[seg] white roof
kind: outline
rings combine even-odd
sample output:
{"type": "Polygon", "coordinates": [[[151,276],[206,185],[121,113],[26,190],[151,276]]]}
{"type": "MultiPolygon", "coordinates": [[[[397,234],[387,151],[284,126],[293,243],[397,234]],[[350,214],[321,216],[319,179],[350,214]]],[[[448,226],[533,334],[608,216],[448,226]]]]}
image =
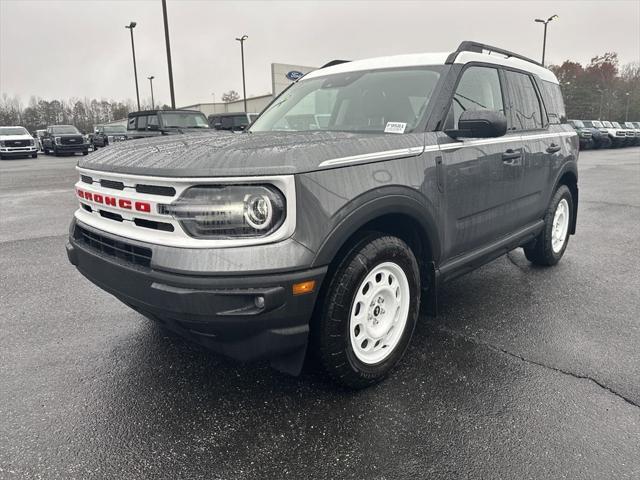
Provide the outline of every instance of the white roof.
{"type": "MultiPolygon", "coordinates": [[[[380,57],[352,61],[321,69],[316,70],[305,75],[305,79],[346,72],[400,67],[423,66],[443,65],[451,52],[442,52],[440,53],[432,53],[410,54],[380,57]]],[[[496,53],[492,54],[463,51],[458,54],[455,61],[456,64],[465,64],[473,61],[513,67],[536,74],[543,80],[558,84],[556,76],[549,70],[536,64],[512,57],[508,58],[496,53]]]]}

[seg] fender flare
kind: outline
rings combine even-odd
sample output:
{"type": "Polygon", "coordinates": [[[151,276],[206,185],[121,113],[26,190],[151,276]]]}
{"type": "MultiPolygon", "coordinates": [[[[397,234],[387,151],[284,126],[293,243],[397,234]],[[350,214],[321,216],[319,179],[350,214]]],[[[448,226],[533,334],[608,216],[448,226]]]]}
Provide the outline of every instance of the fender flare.
{"type": "Polygon", "coordinates": [[[398,214],[410,217],[421,226],[421,236],[429,248],[435,262],[439,261],[441,250],[440,240],[434,214],[435,210],[427,199],[417,191],[407,187],[392,186],[380,188],[367,192],[359,197],[355,207],[352,202],[334,215],[342,218],[323,240],[312,263],[312,267],[330,264],[346,241],[366,224],[383,216],[391,214],[398,214]]]}

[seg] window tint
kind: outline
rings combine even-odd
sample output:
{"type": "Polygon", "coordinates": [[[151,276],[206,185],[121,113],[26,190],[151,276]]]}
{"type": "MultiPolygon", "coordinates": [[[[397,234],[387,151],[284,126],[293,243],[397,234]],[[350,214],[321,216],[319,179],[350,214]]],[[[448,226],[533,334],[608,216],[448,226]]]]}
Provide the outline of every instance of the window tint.
{"type": "Polygon", "coordinates": [[[525,74],[509,71],[505,71],[510,97],[511,130],[520,130],[539,129],[543,127],[543,118],[540,103],[531,77],[525,74]]]}
{"type": "Polygon", "coordinates": [[[542,81],[543,91],[542,90],[545,105],[549,119],[550,124],[566,123],[566,115],[564,103],[560,87],[559,85],[551,82],[542,81]]]}
{"type": "Polygon", "coordinates": [[[157,115],[149,115],[151,116],[147,116],[147,125],[157,125],[159,124],[157,115]]]}
{"type": "Polygon", "coordinates": [[[145,116],[140,116],[139,118],[138,116],[137,129],[140,130],[145,130],[147,125],[147,117],[145,116]]]}
{"type": "Polygon", "coordinates": [[[132,117],[128,119],[128,124],[127,128],[130,130],[136,129],[136,117],[132,117]]]}
{"type": "Polygon", "coordinates": [[[496,111],[504,113],[504,108],[501,88],[497,69],[486,67],[476,67],[472,66],[465,70],[454,94],[452,105],[453,124],[453,128],[458,128],[458,120],[463,111],[485,109],[496,111]]]}

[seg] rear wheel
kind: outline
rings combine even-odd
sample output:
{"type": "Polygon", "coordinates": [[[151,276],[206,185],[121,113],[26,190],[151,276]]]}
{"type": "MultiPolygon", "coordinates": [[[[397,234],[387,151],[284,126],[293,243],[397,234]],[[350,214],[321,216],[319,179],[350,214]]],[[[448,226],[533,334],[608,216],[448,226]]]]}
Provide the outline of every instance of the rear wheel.
{"type": "Polygon", "coordinates": [[[551,266],[557,264],[562,257],[568,244],[570,227],[574,209],[573,198],[569,189],[566,185],[560,185],[556,191],[552,199],[545,215],[545,226],[533,243],[524,247],[524,252],[527,259],[534,264],[545,266],[551,266]]]}
{"type": "Polygon", "coordinates": [[[356,244],[342,259],[329,283],[313,327],[313,340],[316,353],[324,370],[338,383],[351,388],[363,388],[381,381],[403,356],[412,336],[419,310],[420,275],[417,261],[413,253],[406,243],[397,237],[372,233],[356,244]]]}

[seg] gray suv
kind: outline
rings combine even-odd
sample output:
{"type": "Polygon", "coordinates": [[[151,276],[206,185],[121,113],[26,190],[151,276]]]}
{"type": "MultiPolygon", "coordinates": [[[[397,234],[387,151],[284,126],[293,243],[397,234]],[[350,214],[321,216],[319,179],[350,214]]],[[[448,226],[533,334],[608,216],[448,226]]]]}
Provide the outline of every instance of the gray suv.
{"type": "Polygon", "coordinates": [[[268,359],[278,370],[298,375],[308,352],[337,383],[362,389],[384,378],[405,353],[421,311],[436,314],[438,290],[441,284],[520,247],[534,265],[550,266],[559,262],[576,227],[578,136],[566,122],[563,101],[556,76],[536,62],[505,50],[473,42],[463,42],[455,52],[407,55],[334,63],[304,76],[277,97],[245,133],[234,135],[189,134],[118,143],[79,162],[76,189],[79,205],[71,225],[67,254],[81,274],[143,315],[211,349],[242,361],[268,359]]]}

